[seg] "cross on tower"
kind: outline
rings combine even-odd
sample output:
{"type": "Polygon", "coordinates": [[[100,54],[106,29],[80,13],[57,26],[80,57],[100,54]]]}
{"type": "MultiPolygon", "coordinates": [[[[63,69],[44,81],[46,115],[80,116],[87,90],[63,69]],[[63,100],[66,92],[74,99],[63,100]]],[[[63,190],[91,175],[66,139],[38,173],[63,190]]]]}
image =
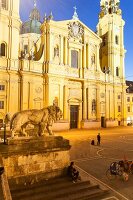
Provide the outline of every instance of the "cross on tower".
{"type": "Polygon", "coordinates": [[[34,9],[36,6],[37,5],[36,0],[34,0],[34,9]]]}
{"type": "Polygon", "coordinates": [[[76,6],[72,7],[74,8],[74,14],[72,19],[75,20],[79,19],[78,18],[78,15],[76,11],[77,9],[77,7],[76,6]]]}
{"type": "Polygon", "coordinates": [[[76,6],[72,7],[74,8],[74,12],[76,12],[77,8],[76,6]]]}

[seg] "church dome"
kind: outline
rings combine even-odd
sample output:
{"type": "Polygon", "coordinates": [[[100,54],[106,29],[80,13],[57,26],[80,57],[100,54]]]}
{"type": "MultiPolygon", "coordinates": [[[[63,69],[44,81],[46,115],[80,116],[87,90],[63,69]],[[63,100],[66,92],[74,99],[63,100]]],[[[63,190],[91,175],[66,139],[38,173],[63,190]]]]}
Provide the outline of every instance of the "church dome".
{"type": "Polygon", "coordinates": [[[41,34],[40,28],[41,24],[41,22],[40,22],[35,19],[31,20],[30,20],[23,23],[21,29],[21,34],[30,33],[34,33],[41,34]]]}
{"type": "Polygon", "coordinates": [[[36,1],[34,1],[34,7],[31,12],[29,18],[29,20],[23,23],[21,29],[21,34],[30,33],[34,33],[41,34],[40,28],[41,24],[40,19],[40,13],[36,7],[36,1]]]}

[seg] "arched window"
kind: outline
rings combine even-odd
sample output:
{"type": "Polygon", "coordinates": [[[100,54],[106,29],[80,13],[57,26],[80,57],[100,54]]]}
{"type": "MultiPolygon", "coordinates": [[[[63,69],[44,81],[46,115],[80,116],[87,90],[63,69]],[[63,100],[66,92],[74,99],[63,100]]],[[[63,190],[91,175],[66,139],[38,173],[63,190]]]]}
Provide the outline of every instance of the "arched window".
{"type": "Polygon", "coordinates": [[[116,76],[119,76],[119,69],[120,68],[116,67],[116,76]]]}
{"type": "Polygon", "coordinates": [[[6,10],[7,10],[7,0],[1,0],[1,7],[6,10]]]}
{"type": "Polygon", "coordinates": [[[71,67],[76,68],[78,68],[78,51],[74,50],[71,50],[71,67]]]}
{"type": "Polygon", "coordinates": [[[115,42],[118,46],[119,42],[119,39],[117,35],[115,37],[115,42]]]}
{"type": "Polygon", "coordinates": [[[6,44],[5,43],[1,43],[0,48],[0,56],[6,56],[6,44]]]}

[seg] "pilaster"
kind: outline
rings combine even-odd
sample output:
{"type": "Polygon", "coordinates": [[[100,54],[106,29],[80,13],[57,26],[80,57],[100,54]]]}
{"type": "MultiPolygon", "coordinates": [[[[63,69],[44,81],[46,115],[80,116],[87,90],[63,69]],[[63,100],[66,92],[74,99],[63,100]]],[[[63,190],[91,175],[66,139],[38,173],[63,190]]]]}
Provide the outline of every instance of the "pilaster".
{"type": "Polygon", "coordinates": [[[79,71],[80,69],[79,74],[80,78],[82,78],[82,49],[80,49],[79,54],[80,52],[79,59],[79,71]]]}
{"type": "Polygon", "coordinates": [[[86,86],[84,82],[83,84],[83,120],[86,120],[87,118],[87,109],[86,111],[87,107],[86,94],[86,86]]]}
{"type": "Polygon", "coordinates": [[[83,51],[83,68],[86,68],[86,44],[84,44],[83,51]]]}
{"type": "Polygon", "coordinates": [[[91,94],[90,96],[91,92],[90,86],[88,86],[88,94],[87,98],[88,102],[88,120],[92,119],[91,118],[91,112],[92,110],[91,105],[92,107],[91,98],[91,94]]]}
{"type": "Polygon", "coordinates": [[[63,36],[60,36],[61,49],[60,53],[61,52],[60,58],[60,62],[61,66],[63,63],[64,49],[64,44],[63,46],[64,41],[63,38],[64,40],[63,36]]]}
{"type": "Polygon", "coordinates": [[[65,52],[65,60],[64,58],[65,62],[65,63],[63,64],[68,65],[68,46],[67,37],[65,37],[65,48],[64,46],[65,52]]]}
{"type": "Polygon", "coordinates": [[[100,120],[100,89],[101,88],[97,87],[96,92],[96,114],[97,120],[100,120]]]}
{"type": "Polygon", "coordinates": [[[68,97],[68,88],[65,84],[64,89],[64,96],[63,100],[64,98],[63,107],[63,116],[64,120],[68,120],[68,101],[67,103],[68,97]]]}

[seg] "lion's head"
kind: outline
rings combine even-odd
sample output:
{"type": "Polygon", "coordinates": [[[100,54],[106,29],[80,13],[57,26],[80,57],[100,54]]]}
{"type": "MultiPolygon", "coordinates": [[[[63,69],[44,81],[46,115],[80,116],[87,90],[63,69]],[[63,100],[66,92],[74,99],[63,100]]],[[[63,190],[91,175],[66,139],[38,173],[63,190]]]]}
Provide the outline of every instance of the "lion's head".
{"type": "Polygon", "coordinates": [[[61,110],[58,106],[52,105],[54,106],[50,106],[48,107],[49,113],[52,117],[54,121],[60,120],[61,117],[62,119],[63,114],[61,110]]]}

